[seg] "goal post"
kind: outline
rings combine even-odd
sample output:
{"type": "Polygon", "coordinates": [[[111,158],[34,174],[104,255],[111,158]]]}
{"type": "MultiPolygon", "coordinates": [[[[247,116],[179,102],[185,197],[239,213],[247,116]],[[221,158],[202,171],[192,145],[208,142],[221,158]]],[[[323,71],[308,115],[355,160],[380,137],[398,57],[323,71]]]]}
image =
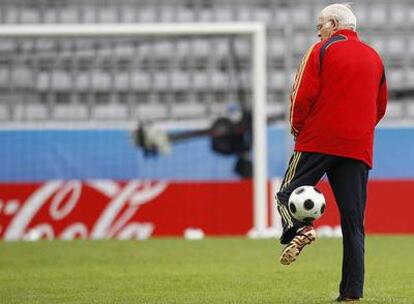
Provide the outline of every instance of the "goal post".
{"type": "Polygon", "coordinates": [[[256,237],[263,237],[268,226],[268,197],[267,156],[266,113],[266,97],[267,93],[266,82],[267,77],[266,66],[266,28],[264,24],[259,22],[247,22],[229,23],[190,23],[130,24],[54,24],[34,25],[30,24],[22,25],[0,25],[0,38],[10,38],[29,37],[36,38],[59,37],[140,37],[169,36],[189,36],[246,35],[251,37],[252,49],[251,59],[252,65],[252,86],[253,138],[253,158],[254,162],[253,181],[253,200],[254,204],[253,213],[253,227],[249,235],[256,237]]]}

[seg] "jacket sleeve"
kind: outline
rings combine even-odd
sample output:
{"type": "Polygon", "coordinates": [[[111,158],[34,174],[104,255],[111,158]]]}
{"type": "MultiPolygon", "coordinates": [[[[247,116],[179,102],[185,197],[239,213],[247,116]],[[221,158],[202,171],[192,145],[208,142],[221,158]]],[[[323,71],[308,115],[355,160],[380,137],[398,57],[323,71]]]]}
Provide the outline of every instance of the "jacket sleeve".
{"type": "Polygon", "coordinates": [[[316,46],[318,44],[313,44],[304,56],[296,74],[294,83],[290,98],[291,102],[290,107],[290,113],[291,133],[296,137],[300,132],[305,120],[309,114],[313,104],[315,101],[319,92],[320,77],[319,68],[319,58],[316,46]]]}
{"type": "Polygon", "coordinates": [[[377,111],[376,124],[378,124],[378,123],[384,115],[386,110],[388,96],[387,95],[387,84],[385,74],[385,70],[383,70],[383,72],[380,84],[379,91],[377,99],[377,111]]]}

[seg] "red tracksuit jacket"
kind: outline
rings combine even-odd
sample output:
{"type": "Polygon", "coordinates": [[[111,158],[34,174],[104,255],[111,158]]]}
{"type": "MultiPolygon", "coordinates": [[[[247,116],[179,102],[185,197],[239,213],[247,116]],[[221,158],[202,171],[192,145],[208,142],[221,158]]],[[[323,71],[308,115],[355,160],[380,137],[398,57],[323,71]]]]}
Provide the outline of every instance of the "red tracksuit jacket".
{"type": "Polygon", "coordinates": [[[383,116],[385,112],[387,100],[387,87],[382,60],[375,50],[359,40],[356,32],[349,30],[340,30],[331,37],[312,46],[305,55],[296,75],[291,97],[290,119],[291,123],[291,130],[296,139],[295,150],[305,152],[315,152],[357,159],[362,161],[372,168],[374,128],[383,116]]]}

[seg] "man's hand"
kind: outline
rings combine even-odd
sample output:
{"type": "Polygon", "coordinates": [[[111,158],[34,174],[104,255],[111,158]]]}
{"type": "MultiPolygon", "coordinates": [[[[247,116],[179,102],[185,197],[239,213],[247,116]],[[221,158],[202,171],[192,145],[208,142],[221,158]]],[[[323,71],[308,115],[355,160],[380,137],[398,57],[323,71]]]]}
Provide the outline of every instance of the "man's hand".
{"type": "Polygon", "coordinates": [[[297,137],[298,136],[298,132],[295,131],[294,128],[291,128],[291,133],[294,137],[295,142],[297,137]]]}

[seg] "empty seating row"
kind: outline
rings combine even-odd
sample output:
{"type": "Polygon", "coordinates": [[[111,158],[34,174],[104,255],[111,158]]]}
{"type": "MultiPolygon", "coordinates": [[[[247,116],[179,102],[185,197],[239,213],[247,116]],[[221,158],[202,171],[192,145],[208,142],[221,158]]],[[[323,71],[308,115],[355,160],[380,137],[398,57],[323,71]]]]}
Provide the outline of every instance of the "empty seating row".
{"type": "MultiPolygon", "coordinates": [[[[57,104],[51,109],[46,103],[37,103],[19,104],[13,107],[12,112],[6,104],[0,102],[0,120],[48,120],[46,119],[67,120],[106,119],[117,120],[122,120],[142,118],[148,119],[167,118],[193,118],[202,117],[207,112],[209,104],[190,102],[175,104],[173,108],[165,104],[157,104],[157,103],[132,106],[120,103],[98,104],[91,108],[87,106],[87,103],[67,104],[57,104]]],[[[215,112],[222,111],[219,107],[215,106],[215,112]]]]}
{"type": "MultiPolygon", "coordinates": [[[[18,67],[11,69],[0,68],[0,88],[9,89],[25,89],[37,91],[100,91],[104,92],[119,91],[146,91],[150,90],[171,91],[190,90],[188,91],[225,90],[236,90],[241,87],[249,89],[251,84],[251,74],[246,70],[239,72],[222,72],[215,70],[210,73],[193,71],[184,71],[178,69],[146,72],[138,69],[133,71],[106,71],[97,69],[85,71],[57,70],[49,71],[37,71],[18,67]]],[[[414,86],[414,68],[400,68],[398,69],[386,69],[388,83],[390,88],[401,88],[414,86]]],[[[294,70],[289,75],[282,69],[268,71],[268,90],[283,90],[289,88],[294,76],[294,70]]]]}
{"type": "MultiPolygon", "coordinates": [[[[180,63],[201,60],[213,66],[219,61],[226,60],[230,62],[237,60],[250,62],[251,44],[247,39],[217,39],[174,39],[147,41],[137,39],[135,43],[130,41],[117,40],[97,41],[96,45],[80,40],[68,40],[63,43],[45,39],[35,42],[34,40],[22,41],[0,39],[0,61],[12,64],[29,61],[34,65],[51,65],[58,66],[63,64],[76,66],[89,65],[99,66],[105,63],[112,65],[117,65],[127,61],[128,64],[139,65],[144,62],[156,66],[158,61],[162,60],[167,67],[175,66],[180,63]],[[234,48],[231,46],[234,40],[234,48]]],[[[398,62],[414,57],[414,41],[409,33],[401,33],[386,37],[379,35],[368,35],[361,33],[361,39],[371,44],[384,58],[388,64],[393,65],[390,60],[398,62]]],[[[311,45],[317,40],[317,36],[310,36],[304,33],[296,34],[290,41],[281,36],[270,36],[267,45],[267,53],[270,60],[284,61],[286,54],[290,51],[296,56],[302,56],[311,45]]]]}
{"type": "MultiPolygon", "coordinates": [[[[10,109],[9,104],[0,101],[0,120],[46,120],[50,119],[63,120],[75,120],[100,119],[123,120],[144,118],[148,119],[177,118],[194,118],[203,117],[208,110],[209,114],[213,108],[215,113],[222,113],[225,109],[227,104],[213,104],[213,106],[205,103],[188,102],[182,103],[175,103],[173,107],[166,104],[156,103],[131,105],[120,103],[96,104],[92,107],[88,107],[87,103],[56,104],[51,108],[45,103],[29,103],[25,104],[21,103],[10,109]]],[[[390,102],[385,116],[385,120],[400,120],[405,118],[414,116],[414,101],[406,102],[390,102]]],[[[268,113],[279,114],[284,113],[284,108],[282,103],[271,103],[268,107],[268,113]]]]}
{"type": "MultiPolygon", "coordinates": [[[[297,25],[307,26],[315,21],[317,15],[323,5],[315,5],[315,2],[293,1],[291,5],[282,5],[276,1],[264,6],[253,1],[247,2],[240,1],[226,2],[217,2],[210,6],[188,6],[183,4],[172,3],[167,1],[162,4],[141,3],[138,1],[120,4],[116,1],[110,1],[104,5],[98,2],[93,4],[89,2],[57,5],[46,5],[39,1],[38,5],[0,5],[2,11],[0,23],[83,23],[100,22],[104,23],[119,22],[188,22],[211,21],[259,21],[266,22],[268,26],[279,27],[285,26],[287,22],[297,25]]],[[[361,26],[380,26],[391,25],[403,26],[405,20],[411,20],[414,9],[410,3],[404,2],[399,3],[373,2],[355,4],[355,12],[360,21],[361,26]]]]}

